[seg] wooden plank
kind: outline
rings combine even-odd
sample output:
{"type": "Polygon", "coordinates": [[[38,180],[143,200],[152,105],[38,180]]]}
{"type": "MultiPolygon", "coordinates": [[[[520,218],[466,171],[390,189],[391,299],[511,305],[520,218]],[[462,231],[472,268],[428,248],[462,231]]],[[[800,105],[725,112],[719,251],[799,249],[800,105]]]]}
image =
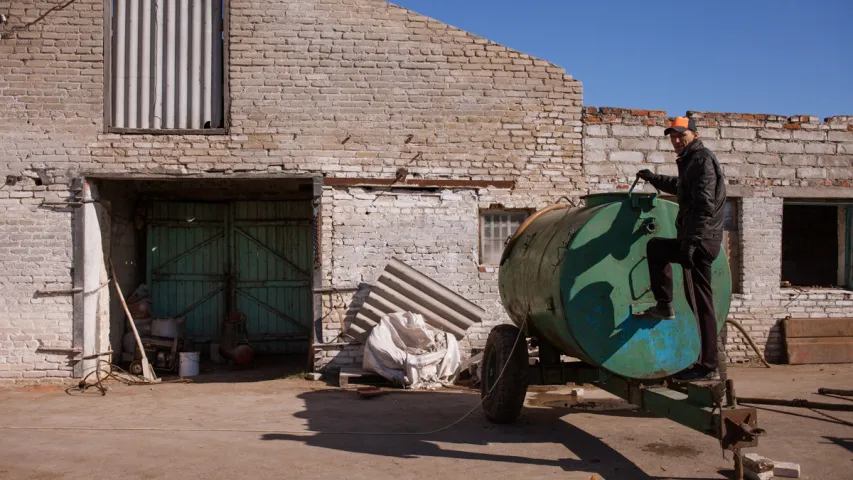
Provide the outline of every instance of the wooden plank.
{"type": "Polygon", "coordinates": [[[788,364],[822,364],[845,363],[853,363],[853,337],[823,337],[819,338],[793,338],[787,339],[788,364]]]}
{"type": "Polygon", "coordinates": [[[514,187],[516,181],[496,180],[463,180],[441,179],[407,179],[401,180],[385,178],[377,178],[327,177],[323,180],[325,185],[336,186],[376,186],[419,187],[474,188],[498,188],[509,189],[514,187]]]}
{"type": "Polygon", "coordinates": [[[785,334],[786,338],[827,337],[853,337],[853,318],[789,318],[784,320],[785,334]]]}

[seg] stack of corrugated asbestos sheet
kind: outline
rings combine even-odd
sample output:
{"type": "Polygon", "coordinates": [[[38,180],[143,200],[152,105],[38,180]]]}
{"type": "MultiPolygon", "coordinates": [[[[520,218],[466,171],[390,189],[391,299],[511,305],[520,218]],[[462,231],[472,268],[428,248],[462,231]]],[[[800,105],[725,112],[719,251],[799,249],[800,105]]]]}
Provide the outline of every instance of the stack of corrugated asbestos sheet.
{"type": "Polygon", "coordinates": [[[452,334],[459,341],[473,324],[481,322],[485,316],[485,310],[397,259],[392,259],[371,289],[366,299],[345,333],[361,343],[365,343],[371,330],[379,322],[382,317],[390,313],[408,311],[422,315],[426,323],[432,327],[452,334]]]}

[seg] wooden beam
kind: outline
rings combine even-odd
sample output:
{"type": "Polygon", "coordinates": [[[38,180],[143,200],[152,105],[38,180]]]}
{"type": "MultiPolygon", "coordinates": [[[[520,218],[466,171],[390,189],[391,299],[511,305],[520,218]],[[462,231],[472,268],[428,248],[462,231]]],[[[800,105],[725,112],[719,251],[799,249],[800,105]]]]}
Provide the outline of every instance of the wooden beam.
{"type": "Polygon", "coordinates": [[[494,180],[462,180],[440,179],[411,179],[400,181],[394,179],[372,178],[338,178],[326,177],[324,180],[324,185],[335,186],[381,186],[388,187],[392,186],[407,187],[433,187],[456,188],[499,188],[506,189],[514,187],[516,181],[494,180]]]}
{"type": "Polygon", "coordinates": [[[783,321],[788,364],[853,363],[853,318],[788,318],[783,321]]]}
{"type": "Polygon", "coordinates": [[[819,338],[796,338],[788,339],[786,344],[789,364],[822,364],[845,363],[853,363],[853,337],[842,337],[838,338],[824,337],[819,338]]]}
{"type": "Polygon", "coordinates": [[[789,318],[784,321],[785,334],[787,338],[822,337],[853,337],[853,318],[789,318]]]}

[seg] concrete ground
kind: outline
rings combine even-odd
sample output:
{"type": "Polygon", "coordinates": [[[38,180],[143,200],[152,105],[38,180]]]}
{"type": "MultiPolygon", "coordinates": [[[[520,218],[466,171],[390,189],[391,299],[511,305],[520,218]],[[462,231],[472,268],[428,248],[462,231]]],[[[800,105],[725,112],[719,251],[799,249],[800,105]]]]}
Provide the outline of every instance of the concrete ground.
{"type": "MultiPolygon", "coordinates": [[[[47,386],[0,390],[0,478],[18,479],[103,478],[193,478],[216,479],[253,478],[479,478],[650,479],[722,479],[732,477],[731,455],[724,458],[716,441],[665,419],[623,409],[598,412],[581,411],[561,407],[569,397],[533,388],[519,423],[501,427],[487,422],[478,407],[479,395],[462,387],[435,392],[394,392],[368,400],[325,384],[287,376],[287,371],[267,368],[256,372],[204,373],[189,383],[166,383],[153,386],[114,385],[103,398],[94,389],[84,393],[47,386]]],[[[802,408],[762,407],[759,413],[760,425],[769,432],[754,451],[777,460],[801,463],[804,479],[850,479],[853,468],[853,426],[853,412],[817,412],[802,408]]],[[[818,387],[853,389],[849,365],[830,366],[787,366],[730,368],[739,395],[805,399],[843,404],[853,400],[816,395],[818,387]]],[[[603,398],[602,392],[591,391],[587,397],[603,398]]]]}

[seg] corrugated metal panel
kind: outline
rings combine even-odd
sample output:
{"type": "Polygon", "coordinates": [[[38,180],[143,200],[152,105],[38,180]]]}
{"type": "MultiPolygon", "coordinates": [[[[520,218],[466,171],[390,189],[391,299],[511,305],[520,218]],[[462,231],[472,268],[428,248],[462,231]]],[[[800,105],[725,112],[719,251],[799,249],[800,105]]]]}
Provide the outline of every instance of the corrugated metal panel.
{"type": "Polygon", "coordinates": [[[147,281],[153,302],[152,311],[155,316],[166,317],[186,316],[185,329],[188,336],[199,338],[216,338],[220,320],[225,317],[227,286],[227,258],[226,205],[203,203],[154,202],[149,211],[147,254],[147,281]]]}
{"type": "Polygon", "coordinates": [[[237,310],[246,313],[248,317],[247,328],[250,340],[257,349],[266,353],[293,353],[306,351],[312,322],[312,310],[311,273],[313,265],[313,210],[309,201],[278,201],[274,202],[237,202],[234,207],[234,259],[236,284],[234,304],[237,310]]]}
{"type": "Polygon", "coordinates": [[[215,0],[112,0],[112,126],[117,128],[140,129],[188,129],[221,128],[223,124],[222,72],[223,66],[223,15],[222,2],[215,0]]]}
{"type": "Polygon", "coordinates": [[[392,259],[371,289],[363,305],[346,331],[348,335],[364,344],[371,329],[388,313],[408,311],[422,315],[426,323],[433,327],[453,334],[457,339],[461,339],[473,324],[482,322],[486,311],[397,259],[392,259]]]}

